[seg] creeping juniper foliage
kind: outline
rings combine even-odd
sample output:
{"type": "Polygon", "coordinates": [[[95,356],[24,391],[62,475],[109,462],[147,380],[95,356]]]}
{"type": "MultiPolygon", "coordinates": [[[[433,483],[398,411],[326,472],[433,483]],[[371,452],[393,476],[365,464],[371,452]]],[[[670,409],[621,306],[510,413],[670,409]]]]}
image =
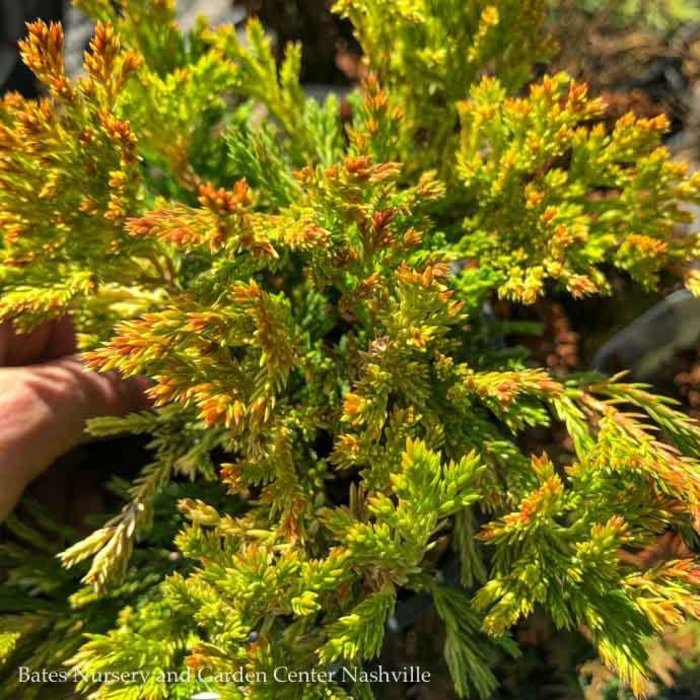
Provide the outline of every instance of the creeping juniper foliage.
{"type": "MultiPolygon", "coordinates": [[[[335,10],[352,20],[366,54],[367,77],[350,97],[352,119],[344,124],[338,99],[309,100],[299,82],[301,47],[290,45],[280,66],[259,23],[249,22],[245,41],[230,27],[209,28],[204,20],[186,37],[177,29],[171,0],[82,0],[76,4],[98,20],[81,77],[71,79],[64,70],[61,26],[34,22],[20,48],[46,90],[38,101],[8,94],[0,104],[0,317],[25,330],[51,318],[72,317],[89,369],[150,377],[153,411],[91,422],[94,435],[150,434],[152,461],[124,492],[125,507],[84,539],[68,532],[61,558],[36,570],[23,559],[23,542],[43,542],[40,512],[10,523],[15,536],[2,555],[14,565],[0,622],[3,698],[17,693],[15,666],[70,668],[78,684],[72,696],[117,700],[184,698],[208,689],[227,699],[369,698],[373,689],[358,683],[274,684],[270,670],[281,664],[297,670],[364,665],[376,657],[399,596],[427,592],[444,624],[445,657],[458,695],[487,697],[496,689],[491,646],[517,654],[510,631],[538,607],[560,628],[582,629],[603,661],[640,696],[647,687],[646,640],[700,613],[700,573],[693,559],[668,560],[644,569],[633,555],[671,527],[691,541],[700,527],[700,429],[667,400],[623,379],[590,374],[557,377],[521,355],[504,352],[487,303],[498,298],[527,306],[555,293],[576,298],[612,294],[612,279],[623,276],[647,290],[672,277],[698,291],[697,237],[679,231],[688,220],[686,203],[700,201],[700,176],[689,176],[661,144],[667,122],[627,116],[606,127],[604,105],[564,74],[535,78],[531,67],[553,51],[543,31],[547,0],[340,0],[335,10]],[[551,425],[568,433],[556,455],[523,438],[551,425]],[[441,576],[446,547],[456,551],[462,567],[459,586],[441,576]],[[226,684],[214,673],[268,672],[268,681],[226,684]],[[118,671],[144,671],[147,682],[94,679],[118,671]]],[[[57,698],[57,687],[22,686],[23,698],[57,698]]]]}

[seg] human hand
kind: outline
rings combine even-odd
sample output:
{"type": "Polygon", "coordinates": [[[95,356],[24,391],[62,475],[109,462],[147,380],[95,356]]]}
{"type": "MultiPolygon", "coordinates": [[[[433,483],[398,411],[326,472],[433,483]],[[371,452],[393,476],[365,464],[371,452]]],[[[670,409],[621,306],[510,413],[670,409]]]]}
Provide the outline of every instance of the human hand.
{"type": "Polygon", "coordinates": [[[56,459],[85,439],[84,426],[88,418],[105,415],[120,415],[149,406],[144,393],[147,383],[144,379],[123,380],[117,373],[100,374],[85,370],[76,354],[76,342],[74,330],[68,318],[41,325],[29,334],[17,335],[9,322],[0,324],[0,523],[7,517],[30,481],[52,464],[56,459]]]}

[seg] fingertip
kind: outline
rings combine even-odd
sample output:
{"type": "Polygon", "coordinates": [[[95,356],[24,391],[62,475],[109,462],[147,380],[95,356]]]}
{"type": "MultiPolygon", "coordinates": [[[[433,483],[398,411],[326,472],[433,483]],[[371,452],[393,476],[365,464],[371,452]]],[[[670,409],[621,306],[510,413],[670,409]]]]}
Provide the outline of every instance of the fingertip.
{"type": "Polygon", "coordinates": [[[147,409],[151,405],[145,393],[149,385],[148,380],[141,377],[125,378],[115,371],[101,373],[88,369],[82,366],[83,388],[87,401],[85,415],[86,419],[104,415],[111,415],[120,416],[136,411],[147,409]]]}
{"type": "Polygon", "coordinates": [[[124,415],[134,411],[147,409],[150,405],[144,391],[148,386],[148,380],[140,377],[125,379],[116,371],[102,373],[87,368],[76,355],[43,364],[32,369],[36,374],[40,374],[57,411],[63,411],[66,415],[79,413],[83,420],[106,415],[124,415]]]}
{"type": "Polygon", "coordinates": [[[152,401],[148,396],[147,391],[154,383],[146,377],[136,377],[125,379],[118,376],[116,381],[122,382],[125,395],[126,412],[141,411],[152,408],[152,401]]]}

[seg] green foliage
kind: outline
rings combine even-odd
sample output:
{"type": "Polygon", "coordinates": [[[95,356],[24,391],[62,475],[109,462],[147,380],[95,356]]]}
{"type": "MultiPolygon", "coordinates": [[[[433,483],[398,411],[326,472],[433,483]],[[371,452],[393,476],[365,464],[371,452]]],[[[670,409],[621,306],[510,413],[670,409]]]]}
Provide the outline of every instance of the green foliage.
{"type": "Polygon", "coordinates": [[[542,27],[548,5],[541,0],[479,0],[475,2],[414,0],[370,0],[360,3],[353,0],[338,0],[334,8],[353,22],[371,68],[401,114],[401,157],[410,171],[434,167],[450,168],[457,124],[456,103],[466,97],[484,69],[495,71],[510,91],[515,91],[531,77],[533,63],[547,59],[553,47],[542,35],[542,27]]]}
{"type": "MultiPolygon", "coordinates": [[[[344,129],[337,99],[310,101],[299,83],[300,51],[291,46],[279,69],[260,25],[250,23],[245,42],[230,28],[198,27],[186,38],[174,27],[171,3],[125,0],[117,16],[106,1],[79,3],[100,19],[82,78],[70,80],[62,67],[60,27],[32,24],[22,54],[48,90],[39,102],[8,95],[0,108],[0,316],[25,327],[70,314],[90,369],[150,377],[153,411],[90,424],[93,434],[140,433],[151,435],[152,462],[126,491],[124,509],[60,555],[66,587],[86,583],[62,609],[67,639],[48,656],[28,657],[32,666],[67,661],[81,675],[76,693],[111,700],[183,698],[206,688],[226,698],[367,698],[372,688],[333,677],[300,685],[272,683],[275,666],[304,671],[367,663],[379,653],[397,597],[427,590],[445,627],[445,658],[460,696],[494,692],[493,648],[516,653],[510,630],[539,606],[560,629],[586,629],[601,658],[639,695],[648,682],[645,639],[698,614],[698,571],[690,558],[643,568],[632,555],[670,527],[691,539],[700,521],[700,429],[668,401],[639,386],[595,375],[556,378],[527,358],[501,351],[483,302],[500,296],[529,305],[556,290],[576,297],[610,293],[615,274],[652,290],[674,274],[696,289],[696,236],[676,236],[685,203],[700,201],[700,184],[659,145],[665,123],[625,117],[607,131],[601,104],[563,74],[531,82],[532,65],[549,51],[540,38],[541,2],[340,2],[339,9],[354,21],[373,72],[352,98],[353,122],[344,129]],[[460,555],[462,588],[448,588],[439,580],[445,544],[460,555]],[[556,427],[569,435],[556,455],[548,453],[542,435],[556,427]],[[143,671],[145,680],[95,680],[93,673],[143,671]],[[99,605],[126,599],[129,605],[106,621],[99,605]],[[227,683],[224,674],[247,673],[245,682],[227,683]]],[[[34,618],[12,615],[1,624],[0,645],[7,668],[28,656],[34,618]]],[[[15,586],[32,593],[30,572],[17,568],[15,586]]]]}
{"type": "MultiPolygon", "coordinates": [[[[80,570],[65,570],[56,556],[66,546],[80,537],[80,533],[69,527],[60,526],[38,505],[28,498],[23,501],[18,513],[5,523],[6,535],[0,547],[0,562],[5,576],[0,594],[0,693],[5,697],[21,697],[27,700],[66,700],[73,695],[74,684],[21,683],[17,671],[17,662],[31,669],[68,670],[62,667],[85,643],[84,633],[109,632],[119,614],[129,605],[145,605],[164,576],[171,572],[174,563],[165,547],[153,537],[145,538],[122,582],[100,595],[90,588],[80,588],[80,570]]],[[[175,531],[169,515],[176,506],[176,495],[171,487],[157,502],[161,536],[167,541],[175,531]]],[[[76,671],[74,681],[80,680],[76,671]]]]}
{"type": "MultiPolygon", "coordinates": [[[[435,585],[431,590],[436,609],[445,624],[445,658],[455,683],[455,689],[460,696],[470,696],[472,687],[480,697],[489,697],[499,684],[489,668],[489,658],[486,652],[494,642],[481,632],[481,619],[474,609],[467,595],[462,592],[435,585]]],[[[517,645],[508,638],[497,638],[498,643],[513,655],[518,655],[517,645]]]]}
{"type": "Polygon", "coordinates": [[[470,99],[459,104],[462,122],[461,145],[457,158],[457,173],[465,188],[464,195],[473,202],[460,247],[470,260],[488,259],[499,278],[498,295],[532,304],[550,280],[575,297],[607,291],[608,282],[601,268],[606,265],[618,266],[644,287],[656,288],[660,270],[686,259],[695,241],[672,235],[679,224],[692,221],[681,205],[682,200],[698,201],[699,176],[686,179],[687,166],[672,162],[660,140],[668,125],[665,118],[641,119],[629,114],[620,119],[609,134],[602,124],[594,122],[604,114],[603,102],[588,97],[586,88],[561,73],[532,86],[527,98],[509,98],[502,84],[486,77],[473,91],[470,99]]]}

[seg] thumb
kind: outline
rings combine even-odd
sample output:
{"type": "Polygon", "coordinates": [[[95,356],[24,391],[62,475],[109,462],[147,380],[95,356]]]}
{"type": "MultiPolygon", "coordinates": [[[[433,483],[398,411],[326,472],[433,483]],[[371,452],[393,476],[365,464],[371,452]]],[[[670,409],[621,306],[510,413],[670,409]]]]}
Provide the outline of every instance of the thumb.
{"type": "Polygon", "coordinates": [[[145,393],[151,382],[143,377],[125,379],[116,371],[101,373],[87,369],[78,356],[69,356],[52,361],[26,368],[31,377],[30,382],[34,386],[34,391],[50,404],[57,413],[64,412],[70,414],[81,423],[79,441],[81,440],[85,421],[94,417],[110,415],[117,416],[148,408],[150,404],[145,393]]]}
{"type": "Polygon", "coordinates": [[[125,380],[115,373],[100,374],[86,370],[79,358],[72,356],[34,366],[0,369],[0,493],[0,517],[12,507],[26,485],[60,456],[83,441],[85,437],[85,423],[90,418],[106,415],[120,415],[149,407],[144,392],[148,385],[147,380],[141,378],[125,380]]]}
{"type": "MultiPolygon", "coordinates": [[[[46,466],[56,458],[81,442],[85,439],[84,427],[87,420],[94,417],[110,415],[117,416],[149,407],[144,392],[148,385],[147,380],[141,378],[125,380],[117,372],[99,373],[87,370],[76,355],[21,369],[27,374],[24,382],[33,401],[38,402],[41,412],[43,435],[42,441],[51,454],[46,466]]],[[[40,428],[35,426],[34,433],[40,428]]]]}

